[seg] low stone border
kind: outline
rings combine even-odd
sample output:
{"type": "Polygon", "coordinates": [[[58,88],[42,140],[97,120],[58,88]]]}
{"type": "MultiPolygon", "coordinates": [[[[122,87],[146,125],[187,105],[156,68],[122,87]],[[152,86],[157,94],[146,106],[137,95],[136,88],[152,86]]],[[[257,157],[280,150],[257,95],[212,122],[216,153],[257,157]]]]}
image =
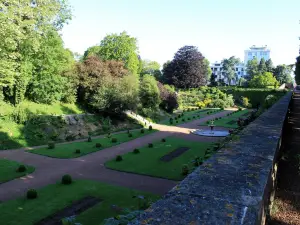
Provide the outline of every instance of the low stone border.
{"type": "Polygon", "coordinates": [[[266,215],[269,213],[269,206],[272,201],[273,193],[277,170],[277,161],[278,151],[281,144],[282,128],[285,121],[288,108],[291,97],[291,93],[288,94],[282,98],[267,111],[241,131],[239,140],[233,143],[228,144],[222,149],[198,168],[160,200],[154,204],[130,224],[170,224],[174,225],[178,224],[237,224],[241,225],[248,224],[264,224],[266,215]]]}

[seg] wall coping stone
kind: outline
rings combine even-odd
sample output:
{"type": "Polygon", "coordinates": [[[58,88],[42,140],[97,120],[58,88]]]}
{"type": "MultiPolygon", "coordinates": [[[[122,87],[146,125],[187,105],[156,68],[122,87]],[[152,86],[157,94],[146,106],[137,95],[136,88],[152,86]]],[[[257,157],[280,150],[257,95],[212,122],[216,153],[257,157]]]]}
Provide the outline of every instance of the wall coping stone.
{"type": "Polygon", "coordinates": [[[239,140],[229,143],[194,171],[190,174],[170,191],[160,200],[156,202],[136,219],[129,224],[133,225],[140,224],[148,224],[155,225],[162,224],[167,225],[188,224],[192,225],[201,224],[237,224],[241,225],[260,224],[262,220],[262,209],[270,176],[271,176],[276,158],[279,143],[281,138],[283,126],[291,97],[290,91],[268,110],[239,133],[239,140]]]}

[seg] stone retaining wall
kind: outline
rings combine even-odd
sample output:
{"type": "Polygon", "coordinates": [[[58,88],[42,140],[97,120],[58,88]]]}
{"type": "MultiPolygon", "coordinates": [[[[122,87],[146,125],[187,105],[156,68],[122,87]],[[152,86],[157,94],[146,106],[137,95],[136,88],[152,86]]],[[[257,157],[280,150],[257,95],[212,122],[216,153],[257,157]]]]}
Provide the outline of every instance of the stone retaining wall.
{"type": "Polygon", "coordinates": [[[250,224],[264,224],[266,215],[269,211],[269,206],[272,199],[276,177],[277,167],[276,163],[281,141],[282,131],[292,93],[288,93],[268,110],[241,132],[239,140],[228,144],[180,183],[176,186],[160,200],[155,203],[134,221],[130,224],[147,224],[182,225],[211,224],[215,225],[228,224],[250,224]]]}

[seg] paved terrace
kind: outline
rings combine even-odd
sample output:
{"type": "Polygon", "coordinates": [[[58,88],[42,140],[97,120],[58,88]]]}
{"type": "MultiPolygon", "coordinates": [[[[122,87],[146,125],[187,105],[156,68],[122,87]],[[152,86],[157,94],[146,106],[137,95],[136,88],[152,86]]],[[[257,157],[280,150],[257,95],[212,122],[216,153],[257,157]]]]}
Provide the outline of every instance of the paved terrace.
{"type": "Polygon", "coordinates": [[[271,108],[243,130],[240,134],[239,140],[229,144],[192,173],[184,180],[176,186],[161,200],[155,203],[143,214],[131,224],[149,224],[153,225],[160,224],[172,225],[181,224],[189,224],[191,225],[202,224],[218,225],[223,224],[240,225],[249,224],[265,224],[265,216],[268,212],[270,203],[273,197],[274,184],[276,179],[278,151],[281,144],[282,129],[285,121],[289,103],[291,98],[291,93],[289,93],[278,102],[271,108]]]}

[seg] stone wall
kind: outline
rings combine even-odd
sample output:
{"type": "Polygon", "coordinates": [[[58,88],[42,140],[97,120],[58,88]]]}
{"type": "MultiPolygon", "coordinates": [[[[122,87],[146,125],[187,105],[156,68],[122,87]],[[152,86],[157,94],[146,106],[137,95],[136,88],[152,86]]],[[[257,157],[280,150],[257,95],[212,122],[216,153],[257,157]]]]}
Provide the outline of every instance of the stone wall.
{"type": "Polygon", "coordinates": [[[211,224],[215,225],[228,224],[265,224],[265,216],[268,212],[270,203],[272,199],[276,177],[278,152],[280,147],[283,126],[285,121],[289,103],[291,98],[291,93],[288,93],[267,111],[243,130],[241,131],[239,140],[228,144],[180,183],[176,186],[160,200],[155,203],[134,221],[130,224],[156,224],[173,225],[178,224],[182,225],[211,224]]]}

